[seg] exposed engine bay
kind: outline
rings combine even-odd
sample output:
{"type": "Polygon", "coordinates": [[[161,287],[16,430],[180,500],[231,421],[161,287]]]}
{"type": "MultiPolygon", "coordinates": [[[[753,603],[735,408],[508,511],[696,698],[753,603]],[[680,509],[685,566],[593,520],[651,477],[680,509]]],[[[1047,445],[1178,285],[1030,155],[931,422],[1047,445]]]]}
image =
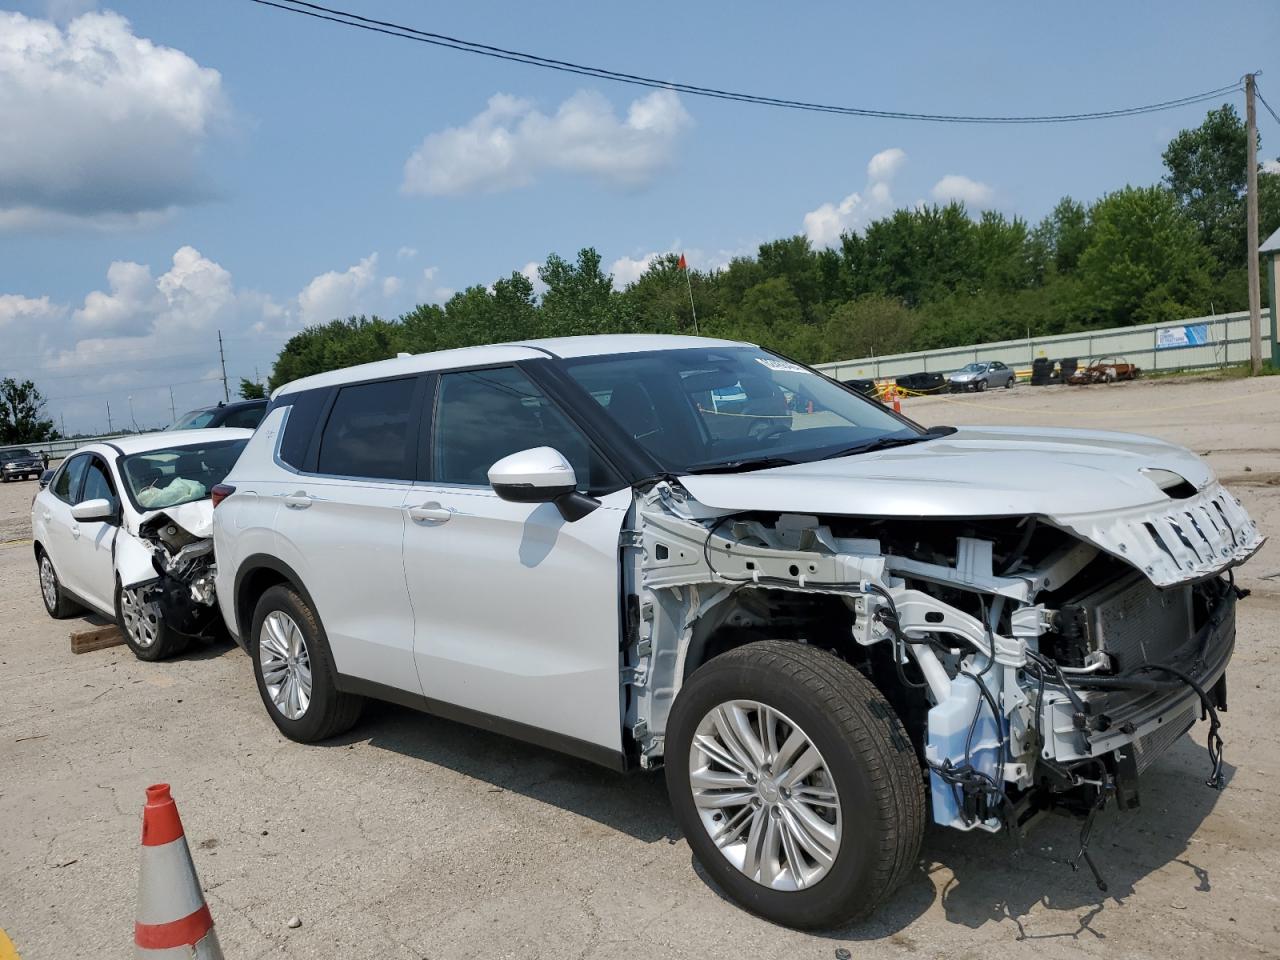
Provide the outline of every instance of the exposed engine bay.
{"type": "Polygon", "coordinates": [[[962,830],[1020,829],[1039,811],[1057,806],[1086,815],[1080,854],[1085,860],[1091,815],[1113,800],[1129,810],[1139,805],[1138,775],[1201,718],[1208,721],[1209,785],[1222,787],[1222,749],[1217,713],[1227,707],[1225,671],[1234,646],[1236,589],[1230,570],[1257,551],[1264,539],[1238,501],[1215,481],[1198,491],[1176,491],[1160,509],[1053,520],[1042,516],[961,518],[836,516],[727,511],[706,507],[673,478],[661,480],[637,497],[634,528],[624,533],[624,571],[630,604],[624,665],[626,725],[642,767],[660,763],[668,713],[685,677],[718,652],[756,640],[783,639],[823,647],[856,667],[884,693],[913,741],[928,783],[934,822],[962,830]]]}
{"type": "Polygon", "coordinates": [[[185,504],[170,511],[159,512],[140,523],[138,537],[123,536],[117,544],[117,565],[121,571],[122,587],[142,587],[145,600],[158,603],[165,623],[179,634],[203,638],[215,631],[220,620],[216,606],[214,585],[216,570],[211,525],[211,508],[206,501],[185,504]]]}

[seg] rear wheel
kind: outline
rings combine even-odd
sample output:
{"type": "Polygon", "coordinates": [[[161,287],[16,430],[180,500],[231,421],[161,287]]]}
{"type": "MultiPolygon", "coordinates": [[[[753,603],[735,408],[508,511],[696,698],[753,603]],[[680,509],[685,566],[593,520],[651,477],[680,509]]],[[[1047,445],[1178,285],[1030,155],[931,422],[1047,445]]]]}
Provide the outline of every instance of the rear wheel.
{"type": "Polygon", "coordinates": [[[177,633],[164,622],[155,584],[136,586],[124,589],[117,580],[115,603],[117,622],[128,646],[139,660],[154,662],[177,654],[185,650],[189,643],[189,638],[177,633]]]}
{"type": "Polygon", "coordinates": [[[1016,381],[1016,376],[1011,375],[1008,379],[1005,385],[1005,389],[1011,389],[1014,385],[1016,381]]]}
{"type": "Polygon", "coordinates": [[[340,692],[336,686],[336,671],[325,634],[318,618],[305,600],[291,587],[277,584],[262,595],[255,609],[250,644],[255,676],[261,697],[273,721],[284,735],[299,742],[317,742],[344,732],[356,723],[363,707],[363,697],[340,692]]]}
{"type": "MultiPolygon", "coordinates": [[[[82,611],[82,607],[68,597],[63,589],[51,560],[43,549],[38,549],[37,557],[41,595],[48,614],[55,619],[66,619],[82,611]]],[[[4,482],[9,482],[7,476],[4,482]]]]}
{"type": "Polygon", "coordinates": [[[918,758],[890,704],[857,670],[825,651],[792,642],[766,641],[742,646],[705,664],[686,682],[673,707],[667,729],[666,778],[673,811],[700,863],[723,889],[744,907],[772,921],[801,928],[829,927],[870,915],[905,877],[916,861],[924,823],[923,779],[918,758]]]}

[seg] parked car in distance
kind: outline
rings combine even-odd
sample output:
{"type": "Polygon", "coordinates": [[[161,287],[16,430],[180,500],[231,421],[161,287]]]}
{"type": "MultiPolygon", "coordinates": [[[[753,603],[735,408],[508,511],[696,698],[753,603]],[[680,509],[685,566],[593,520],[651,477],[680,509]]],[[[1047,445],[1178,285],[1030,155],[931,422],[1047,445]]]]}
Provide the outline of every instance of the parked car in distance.
{"type": "Polygon", "coordinates": [[[116,620],[131,650],[141,660],[157,660],[183,650],[193,638],[209,638],[222,628],[214,603],[211,489],[227,474],[252,433],[247,429],[227,428],[174,433],[160,432],[89,444],[70,453],[32,503],[32,537],[41,593],[49,615],[60,620],[86,608],[116,620]]]}
{"type": "Polygon", "coordinates": [[[1140,368],[1121,357],[1112,356],[1099,358],[1089,361],[1086,365],[1078,367],[1067,379],[1068,384],[1077,385],[1100,383],[1109,383],[1125,380],[1136,380],[1140,374],[1140,368]]]}
{"type": "Polygon", "coordinates": [[[11,448],[0,451],[0,472],[5,482],[30,478],[38,478],[44,469],[44,462],[41,456],[25,448],[11,448]]]}
{"type": "Polygon", "coordinates": [[[311,376],[285,386],[213,498],[217,600],[231,632],[248,653],[263,706],[284,736],[318,742],[353,727],[366,697],[391,700],[574,754],[620,770],[663,767],[674,816],[698,861],[725,893],[756,914],[795,927],[828,927],[871,914],[915,868],[925,820],[982,836],[1013,828],[1051,806],[1084,815],[1115,798],[1136,807],[1144,770],[1204,713],[1210,718],[1211,781],[1222,783],[1216,707],[1224,706],[1237,596],[1230,573],[1264,542],[1257,526],[1200,457],[1165,441],[1076,429],[921,427],[815,371],[750,344],[670,336],[593,336],[476,347],[399,358],[311,376]],[[770,429],[758,435],[730,423],[763,419],[745,407],[753,395],[766,400],[770,429]]]}
{"type": "Polygon", "coordinates": [[[214,405],[189,411],[180,417],[166,429],[172,431],[224,427],[233,427],[253,429],[258,426],[268,406],[268,399],[256,399],[227,402],[219,402],[214,405]]]}
{"type": "Polygon", "coordinates": [[[948,381],[951,392],[983,391],[993,387],[1011,388],[1016,381],[1016,372],[1000,361],[978,361],[970,364],[950,375],[948,381]]]}

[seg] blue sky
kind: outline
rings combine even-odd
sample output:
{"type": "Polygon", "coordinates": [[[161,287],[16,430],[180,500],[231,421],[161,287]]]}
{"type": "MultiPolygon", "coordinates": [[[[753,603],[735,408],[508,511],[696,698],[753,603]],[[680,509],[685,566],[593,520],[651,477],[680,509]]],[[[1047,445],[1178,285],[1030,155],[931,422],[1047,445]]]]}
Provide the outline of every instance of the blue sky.
{"type": "MultiPolygon", "coordinates": [[[[106,401],[118,426],[132,414],[143,427],[169,419],[169,383],[179,410],[218,398],[216,329],[225,334],[230,377],[265,375],[282,340],[307,322],[349,312],[394,313],[593,244],[623,283],[654,253],[683,248],[695,267],[712,267],[769,239],[807,231],[818,244],[895,206],[954,197],[1036,221],[1065,193],[1087,200],[1120,186],[1159,180],[1161,149],[1178,129],[1198,123],[1209,105],[1084,125],[998,127],[909,123],[790,112],[650,91],[479,58],[302,18],[244,1],[0,2],[0,322],[0,375],[31,375],[70,430],[106,428],[106,401]]],[[[657,77],[799,99],[927,112],[1057,113],[1135,105],[1220,87],[1249,70],[1275,68],[1274,104],[1280,101],[1280,7],[1275,2],[1042,5],[708,3],[635,7],[610,4],[429,4],[412,0],[344,0],[335,6],[457,36],[657,77]]],[[[1275,156],[1280,130],[1262,113],[1263,156],[1275,156]]]]}

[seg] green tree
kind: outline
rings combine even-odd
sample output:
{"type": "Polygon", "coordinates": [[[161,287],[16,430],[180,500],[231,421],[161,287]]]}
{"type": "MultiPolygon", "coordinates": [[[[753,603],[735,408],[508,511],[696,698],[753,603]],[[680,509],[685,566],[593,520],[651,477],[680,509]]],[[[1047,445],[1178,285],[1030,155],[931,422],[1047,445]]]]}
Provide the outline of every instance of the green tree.
{"type": "Polygon", "coordinates": [[[1062,198],[1036,229],[1035,233],[1054,269],[1061,274],[1074,273],[1080,257],[1090,240],[1090,229],[1087,209],[1083,204],[1068,196],[1062,198]]]}
{"type": "Polygon", "coordinates": [[[576,262],[570,263],[554,253],[549,255],[538,273],[548,288],[542,297],[542,322],[545,328],[559,336],[619,332],[626,327],[619,304],[616,300],[611,276],[602,271],[600,254],[594,248],[585,248],[578,252],[576,262]]]}
{"type": "Polygon", "coordinates": [[[4,378],[0,383],[0,443],[9,444],[57,439],[58,435],[52,420],[44,417],[45,399],[32,381],[26,380],[20,382],[12,378],[4,378]]]}
{"type": "Polygon", "coordinates": [[[1201,242],[1194,222],[1184,213],[1172,191],[1157,186],[1145,188],[1126,187],[1099,200],[1090,212],[1093,236],[1078,265],[1091,315],[1103,326],[1131,325],[1181,318],[1205,309],[1210,288],[1210,257],[1201,242]]]}
{"type": "Polygon", "coordinates": [[[239,394],[242,399],[250,400],[253,399],[264,399],[267,395],[265,387],[261,384],[243,377],[241,377],[239,387],[239,394]]]}
{"type": "Polygon", "coordinates": [[[902,352],[910,349],[920,322],[918,313],[910,310],[897,300],[877,294],[869,294],[857,299],[835,306],[826,322],[822,338],[824,359],[851,359],[902,352]]]}
{"type": "Polygon", "coordinates": [[[397,351],[396,343],[399,325],[377,317],[354,316],[310,327],[293,336],[282,348],[269,379],[269,386],[272,390],[295,379],[320,372],[393,357],[397,351]]]}

